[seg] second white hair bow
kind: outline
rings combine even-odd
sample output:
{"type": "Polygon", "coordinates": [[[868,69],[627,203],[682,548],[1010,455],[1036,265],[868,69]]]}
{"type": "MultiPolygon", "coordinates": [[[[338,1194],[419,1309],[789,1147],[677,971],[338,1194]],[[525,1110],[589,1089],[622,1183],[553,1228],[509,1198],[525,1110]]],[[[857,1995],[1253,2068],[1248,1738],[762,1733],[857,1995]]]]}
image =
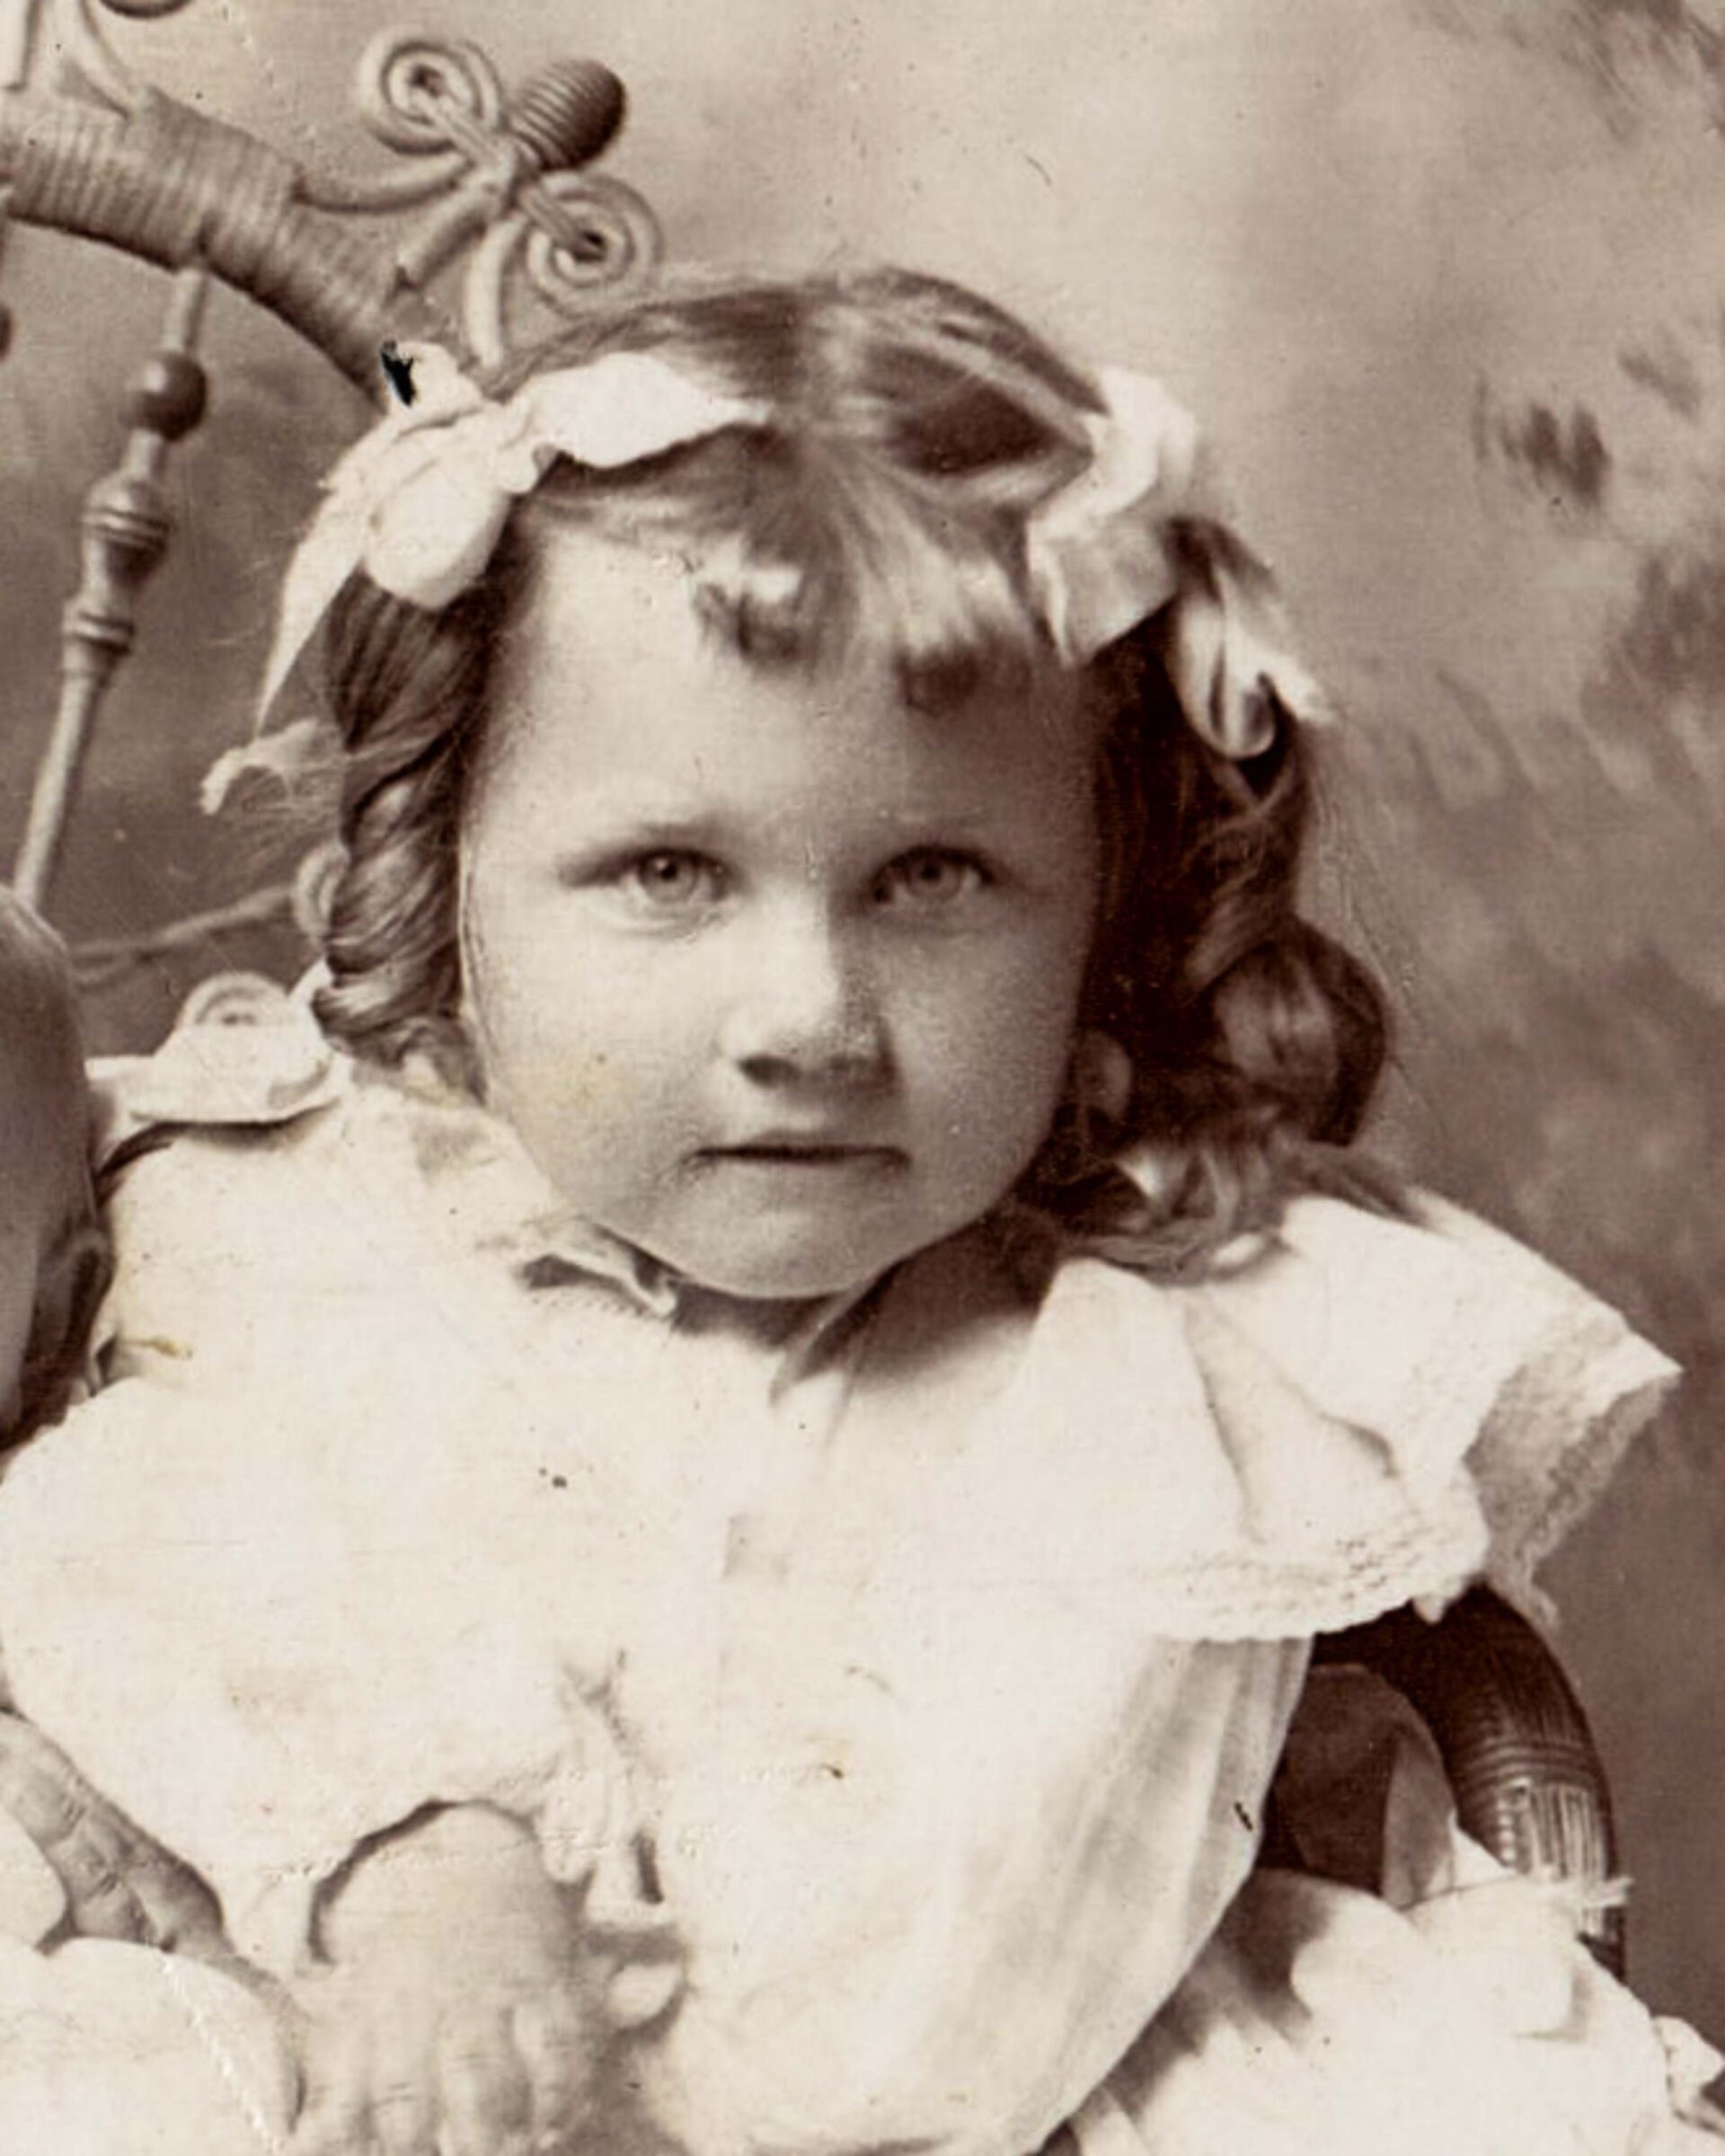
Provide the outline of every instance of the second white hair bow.
{"type": "Polygon", "coordinates": [[[1092,454],[1088,466],[1031,515],[1026,532],[1028,569],[1051,641],[1068,662],[1080,665],[1165,605],[1170,611],[1164,656],[1177,699],[1194,730],[1224,757],[1244,761],[1265,752],[1276,738],[1276,706],[1307,723],[1326,721],[1331,710],[1320,686],[1296,657],[1272,576],[1208,508],[1203,446],[1196,420],[1156,380],[1131,370],[1103,367],[1095,376],[1104,409],[1086,420],[1092,454]]]}
{"type": "MultiPolygon", "coordinates": [[[[721,394],[654,354],[624,350],[533,378],[503,402],[490,398],[440,347],[413,344],[397,355],[413,392],[333,467],[318,515],[289,568],[259,702],[261,729],[294,665],[347,579],[358,567],[388,593],[429,611],[443,607],[482,576],[513,508],[560,456],[597,471],[618,470],[727,429],[769,425],[767,405],[721,394]]],[[[1262,753],[1275,738],[1277,707],[1310,721],[1328,715],[1322,692],[1293,653],[1270,575],[1202,506],[1200,444],[1196,422],[1156,381],[1130,370],[1103,368],[1096,377],[1103,407],[1084,420],[1092,455],[1084,469],[1031,511],[1024,526],[1026,579],[1051,643],[1066,664],[1081,666],[1149,615],[1169,609],[1164,651],[1174,691],[1193,729],[1221,755],[1242,761],[1262,753]]],[[[293,768],[300,728],[225,755],[205,780],[205,807],[214,808],[243,770],[293,768]]]]}

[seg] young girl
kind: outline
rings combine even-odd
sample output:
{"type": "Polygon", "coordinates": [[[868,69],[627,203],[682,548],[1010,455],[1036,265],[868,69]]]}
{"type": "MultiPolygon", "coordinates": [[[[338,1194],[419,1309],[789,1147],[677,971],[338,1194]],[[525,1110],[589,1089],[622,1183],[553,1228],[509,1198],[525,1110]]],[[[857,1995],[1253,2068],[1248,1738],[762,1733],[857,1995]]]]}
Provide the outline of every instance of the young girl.
{"type": "MultiPolygon", "coordinates": [[[[1074,367],[997,310],[944,283],[889,272],[847,279],[692,285],[609,308],[480,390],[422,351],[408,402],[345,463],[288,588],[282,666],[323,623],[346,844],[314,1008],[285,997],[242,1031],[190,1028],[130,1076],[122,1107],[179,1133],[121,1180],[110,1386],[19,1462],[0,1493],[0,1630],[20,1703],[131,1819],[205,1876],[298,2064],[298,2093],[248,2096],[249,2134],[312,2151],[676,2150],[699,2156],[1421,2149],[1640,2152],[1689,2145],[1681,2055],[1584,1955],[1550,1892],[1503,1878],[1454,1834],[1416,1732],[1402,1743],[1373,1893],[1252,1865],[1314,1636],[1490,1576],[1517,1593],[1667,1383],[1665,1361],[1528,1253],[1348,1163],[1384,1049],[1373,984],[1296,908],[1315,692],[1286,651],[1266,575],[1206,503],[1190,422],[1145,379],[1074,367]]],[[[254,2146],[169,2108],[153,2148],[254,2146]]]]}

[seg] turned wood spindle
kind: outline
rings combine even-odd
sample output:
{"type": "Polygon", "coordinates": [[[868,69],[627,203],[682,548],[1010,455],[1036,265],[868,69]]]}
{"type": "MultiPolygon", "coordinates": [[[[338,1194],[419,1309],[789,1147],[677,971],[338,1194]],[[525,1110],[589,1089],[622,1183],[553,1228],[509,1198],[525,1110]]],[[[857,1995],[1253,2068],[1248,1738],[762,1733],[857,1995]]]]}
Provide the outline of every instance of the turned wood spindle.
{"type": "Polygon", "coordinates": [[[177,272],[161,345],[136,380],[124,409],[129,432],[121,462],[90,490],[83,516],[82,580],[63,617],[63,667],[59,698],[53,726],[38,770],[25,835],[14,870],[14,887],[28,904],[45,910],[97,719],[115,674],[135,643],[140,593],[166,554],[172,525],[163,476],[171,447],[196,427],[205,410],[208,377],[194,355],[208,287],[206,270],[193,266],[177,272]]]}

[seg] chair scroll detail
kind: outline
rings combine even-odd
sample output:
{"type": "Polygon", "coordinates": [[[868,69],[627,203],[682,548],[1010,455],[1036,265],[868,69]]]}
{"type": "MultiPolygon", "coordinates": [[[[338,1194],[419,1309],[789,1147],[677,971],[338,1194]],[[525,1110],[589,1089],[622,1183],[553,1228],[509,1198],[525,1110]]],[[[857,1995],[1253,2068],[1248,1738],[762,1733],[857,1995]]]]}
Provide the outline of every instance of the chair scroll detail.
{"type": "Polygon", "coordinates": [[[355,93],[363,120],[400,164],[370,177],[315,174],[278,149],[138,80],[102,36],[101,11],[145,18],[178,13],[189,0],[0,0],[0,219],[108,243],[180,278],[163,347],[134,392],[125,463],[93,490],[86,508],[84,581],[67,615],[67,662],[54,732],[43,758],[15,882],[31,903],[44,908],[93,730],[116,670],[134,640],[137,594],[164,557],[170,535],[160,475],[168,447],[201,415],[205,383],[191,352],[207,283],[223,283],[274,313],[376,401],[383,393],[378,351],[386,340],[435,335],[470,362],[494,363],[519,339],[531,306],[553,317],[578,314],[596,287],[645,275],[659,259],[659,228],[645,200],[617,179],[588,172],[624,124],[625,94],[612,71],[589,59],[553,62],[511,94],[479,48],[386,30],[361,54],[355,93]],[[391,238],[376,221],[406,214],[410,222],[391,238]],[[38,83],[51,51],[60,63],[51,84],[38,83]],[[447,304],[441,286],[458,274],[459,297],[447,304]]]}

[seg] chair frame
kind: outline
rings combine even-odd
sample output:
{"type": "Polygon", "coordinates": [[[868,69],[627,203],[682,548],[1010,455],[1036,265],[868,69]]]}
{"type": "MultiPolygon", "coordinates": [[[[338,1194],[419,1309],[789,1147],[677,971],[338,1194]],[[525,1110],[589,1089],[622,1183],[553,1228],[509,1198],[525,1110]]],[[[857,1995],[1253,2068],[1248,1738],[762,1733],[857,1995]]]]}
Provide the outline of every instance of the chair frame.
{"type": "MultiPolygon", "coordinates": [[[[61,692],[12,882],[21,897],[44,913],[99,718],[117,670],[136,641],[138,597],[168,551],[172,528],[164,474],[171,451],[202,419],[208,382],[196,353],[208,283],[217,280],[273,313],[376,402],[385,393],[379,350],[389,339],[435,336],[466,361],[491,365],[508,350],[524,298],[562,314],[578,314],[595,288],[644,276],[659,259],[660,231],[645,200],[621,181],[588,171],[622,128],[626,102],[618,78],[595,60],[555,61],[510,93],[482,50],[405,30],[385,31],[361,53],[355,97],[370,132],[404,161],[399,168],[360,178],[313,172],[269,145],[139,81],[107,44],[99,11],[157,17],[178,12],[189,0],[0,0],[0,241],[9,220],[105,243],[175,275],[160,349],[138,376],[125,408],[129,432],[121,464],[93,487],[85,506],[83,582],[66,610],[61,692]],[[46,11],[62,61],[57,83],[37,84],[39,8],[46,11]],[[407,223],[381,239],[370,227],[405,216],[407,223]]],[[[11,325],[0,309],[0,354],[11,325]]]]}

